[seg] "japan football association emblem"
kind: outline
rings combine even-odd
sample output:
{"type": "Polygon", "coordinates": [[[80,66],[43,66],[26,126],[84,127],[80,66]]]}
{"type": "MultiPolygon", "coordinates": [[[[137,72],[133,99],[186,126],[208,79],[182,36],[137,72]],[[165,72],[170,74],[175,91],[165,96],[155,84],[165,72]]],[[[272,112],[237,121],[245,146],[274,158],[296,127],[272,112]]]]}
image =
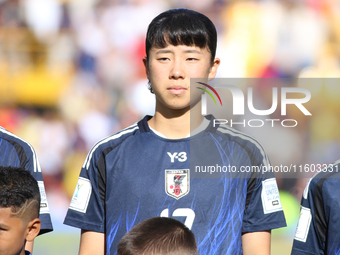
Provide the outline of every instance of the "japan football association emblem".
{"type": "Polygon", "coordinates": [[[165,192],[170,196],[176,199],[179,199],[184,196],[188,194],[190,189],[190,182],[189,169],[181,169],[179,170],[165,170],[165,192]]]}

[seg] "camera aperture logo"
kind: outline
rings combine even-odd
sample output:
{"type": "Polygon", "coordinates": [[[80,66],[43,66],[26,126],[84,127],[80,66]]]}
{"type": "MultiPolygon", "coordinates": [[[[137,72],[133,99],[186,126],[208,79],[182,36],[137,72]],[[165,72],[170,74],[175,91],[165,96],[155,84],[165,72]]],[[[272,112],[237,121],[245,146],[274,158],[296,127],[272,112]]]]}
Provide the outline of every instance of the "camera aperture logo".
{"type": "MultiPolygon", "coordinates": [[[[222,107],[222,102],[220,97],[216,90],[211,86],[202,82],[196,82],[207,87],[212,91],[215,93],[218,98],[221,105],[222,107]]],[[[215,104],[216,105],[217,105],[216,101],[213,95],[207,90],[203,88],[199,87],[197,87],[197,88],[202,90],[208,94],[213,100],[215,104]]]]}

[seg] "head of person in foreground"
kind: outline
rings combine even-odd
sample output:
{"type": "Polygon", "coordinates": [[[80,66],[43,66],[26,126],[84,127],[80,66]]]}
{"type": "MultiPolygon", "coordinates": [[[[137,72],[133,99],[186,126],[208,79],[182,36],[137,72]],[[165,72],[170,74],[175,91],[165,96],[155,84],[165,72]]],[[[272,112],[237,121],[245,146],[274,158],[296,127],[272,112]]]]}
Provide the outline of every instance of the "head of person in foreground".
{"type": "Polygon", "coordinates": [[[39,219],[40,199],[40,193],[38,183],[29,172],[22,168],[6,167],[0,167],[0,255],[25,255],[25,245],[27,241],[33,241],[35,237],[39,234],[41,223],[39,219]]]}
{"type": "Polygon", "coordinates": [[[186,227],[183,223],[174,219],[165,217],[154,217],[141,222],[134,227],[127,233],[126,233],[118,244],[117,248],[118,255],[198,255],[197,244],[193,232],[186,227]]]}

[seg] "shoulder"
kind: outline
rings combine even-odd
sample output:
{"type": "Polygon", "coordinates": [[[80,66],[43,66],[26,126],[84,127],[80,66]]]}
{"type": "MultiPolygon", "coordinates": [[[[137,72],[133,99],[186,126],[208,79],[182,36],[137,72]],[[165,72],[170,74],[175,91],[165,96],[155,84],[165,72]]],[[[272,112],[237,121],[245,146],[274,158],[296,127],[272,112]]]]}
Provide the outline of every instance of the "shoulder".
{"type": "Polygon", "coordinates": [[[245,133],[235,129],[229,126],[225,125],[219,125],[216,130],[216,133],[222,135],[226,138],[234,140],[244,144],[251,144],[256,146],[260,146],[262,147],[257,140],[253,137],[245,133]]]}
{"type": "Polygon", "coordinates": [[[136,123],[122,130],[103,139],[96,143],[93,147],[88,154],[84,164],[91,161],[93,157],[95,157],[98,155],[102,155],[102,154],[105,150],[109,150],[115,148],[116,148],[124,143],[128,142],[131,139],[136,138],[139,133],[139,127],[138,123],[136,123]]]}
{"type": "Polygon", "coordinates": [[[14,134],[2,127],[0,127],[0,139],[2,139],[14,145],[14,144],[18,144],[25,147],[30,148],[31,148],[31,146],[28,142],[14,134]]]}
{"type": "Polygon", "coordinates": [[[92,149],[100,148],[109,146],[113,146],[118,144],[126,140],[126,138],[136,135],[139,129],[138,123],[136,123],[132,125],[113,134],[103,139],[96,143],[92,149]]]}
{"type": "Polygon", "coordinates": [[[258,140],[251,136],[245,133],[226,125],[219,125],[216,130],[216,134],[220,136],[224,139],[229,142],[232,142],[243,148],[248,154],[250,153],[264,158],[269,162],[265,150],[258,140]]]}
{"type": "Polygon", "coordinates": [[[0,128],[0,147],[5,148],[7,148],[5,150],[7,154],[7,156],[10,155],[17,154],[21,162],[22,166],[25,166],[28,161],[32,161],[33,166],[34,164],[34,171],[38,170],[39,171],[40,171],[40,167],[35,163],[36,159],[36,154],[33,148],[30,143],[29,143],[23,139],[7,130],[1,127],[0,128]]]}
{"type": "Polygon", "coordinates": [[[304,191],[303,196],[304,199],[308,199],[309,195],[310,194],[314,195],[319,193],[323,198],[327,193],[332,194],[340,192],[340,159],[332,164],[327,165],[318,172],[311,177],[308,182],[306,186],[304,191]]]}

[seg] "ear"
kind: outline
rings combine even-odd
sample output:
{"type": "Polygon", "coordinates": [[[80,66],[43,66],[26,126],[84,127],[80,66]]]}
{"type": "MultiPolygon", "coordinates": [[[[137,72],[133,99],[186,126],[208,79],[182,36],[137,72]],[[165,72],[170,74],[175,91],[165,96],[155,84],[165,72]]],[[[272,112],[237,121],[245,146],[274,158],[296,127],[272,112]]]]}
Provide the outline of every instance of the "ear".
{"type": "Polygon", "coordinates": [[[41,222],[39,218],[36,218],[34,219],[28,223],[27,230],[26,241],[33,241],[38,234],[39,234],[41,227],[41,222]]]}
{"type": "Polygon", "coordinates": [[[210,68],[209,76],[208,77],[209,81],[215,78],[217,71],[218,68],[220,64],[220,60],[219,58],[215,58],[213,63],[210,68]]]}
{"type": "Polygon", "coordinates": [[[149,69],[147,57],[143,57],[143,62],[145,69],[148,80],[150,80],[149,77],[149,69]]]}

